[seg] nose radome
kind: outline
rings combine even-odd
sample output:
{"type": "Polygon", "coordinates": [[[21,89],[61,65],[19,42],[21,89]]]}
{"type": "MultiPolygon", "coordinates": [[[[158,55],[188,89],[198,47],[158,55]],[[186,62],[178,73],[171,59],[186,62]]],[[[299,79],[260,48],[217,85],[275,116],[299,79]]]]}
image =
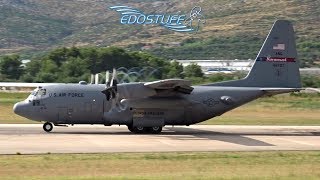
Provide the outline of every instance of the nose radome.
{"type": "Polygon", "coordinates": [[[13,110],[15,114],[18,114],[19,110],[19,103],[17,103],[13,106],[13,110]]]}
{"type": "Polygon", "coordinates": [[[26,111],[26,108],[27,104],[24,102],[19,102],[15,104],[13,108],[14,113],[21,116],[25,116],[25,113],[28,113],[23,111],[26,111]]]}

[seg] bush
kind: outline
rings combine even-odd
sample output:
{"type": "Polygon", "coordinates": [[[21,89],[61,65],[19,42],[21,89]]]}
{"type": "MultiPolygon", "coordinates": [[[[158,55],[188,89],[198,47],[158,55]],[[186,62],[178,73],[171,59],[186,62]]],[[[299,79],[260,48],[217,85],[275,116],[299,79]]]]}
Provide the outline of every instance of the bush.
{"type": "Polygon", "coordinates": [[[302,85],[303,87],[307,87],[318,88],[320,87],[320,77],[315,75],[311,76],[312,75],[306,75],[301,77],[302,85]]]}

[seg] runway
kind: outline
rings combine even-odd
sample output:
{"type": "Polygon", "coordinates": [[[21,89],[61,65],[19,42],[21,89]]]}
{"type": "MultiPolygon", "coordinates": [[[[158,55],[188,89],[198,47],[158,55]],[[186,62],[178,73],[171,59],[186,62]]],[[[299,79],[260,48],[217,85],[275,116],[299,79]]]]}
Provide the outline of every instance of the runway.
{"type": "Polygon", "coordinates": [[[79,125],[71,127],[55,127],[51,133],[43,132],[41,124],[34,124],[30,125],[24,124],[0,124],[0,154],[15,154],[19,153],[24,154],[61,153],[94,153],[117,152],[164,152],[187,151],[247,151],[292,150],[320,150],[320,126],[229,126],[219,125],[215,126],[209,125],[195,125],[187,127],[165,127],[162,133],[158,135],[145,134],[141,135],[130,133],[125,126],[115,126],[109,127],[94,125],[79,125]]]}

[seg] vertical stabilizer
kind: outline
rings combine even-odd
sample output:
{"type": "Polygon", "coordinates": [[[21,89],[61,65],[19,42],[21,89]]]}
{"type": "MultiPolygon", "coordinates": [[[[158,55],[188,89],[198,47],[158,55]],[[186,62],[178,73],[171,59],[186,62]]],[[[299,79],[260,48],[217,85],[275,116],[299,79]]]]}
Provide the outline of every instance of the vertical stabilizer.
{"type": "Polygon", "coordinates": [[[299,68],[299,62],[297,58],[297,54],[293,28],[292,24],[288,21],[284,20],[277,20],[274,24],[256,58],[254,65],[249,73],[246,78],[238,81],[234,81],[224,82],[212,84],[212,85],[217,86],[226,86],[249,87],[272,87],[295,88],[300,88],[301,86],[299,68]]]}
{"type": "Polygon", "coordinates": [[[299,62],[297,58],[297,54],[295,42],[293,26],[289,21],[281,20],[277,20],[274,24],[270,32],[261,49],[251,70],[246,79],[248,85],[253,85],[261,87],[277,87],[300,88],[301,86],[300,79],[299,66],[299,62]]]}

